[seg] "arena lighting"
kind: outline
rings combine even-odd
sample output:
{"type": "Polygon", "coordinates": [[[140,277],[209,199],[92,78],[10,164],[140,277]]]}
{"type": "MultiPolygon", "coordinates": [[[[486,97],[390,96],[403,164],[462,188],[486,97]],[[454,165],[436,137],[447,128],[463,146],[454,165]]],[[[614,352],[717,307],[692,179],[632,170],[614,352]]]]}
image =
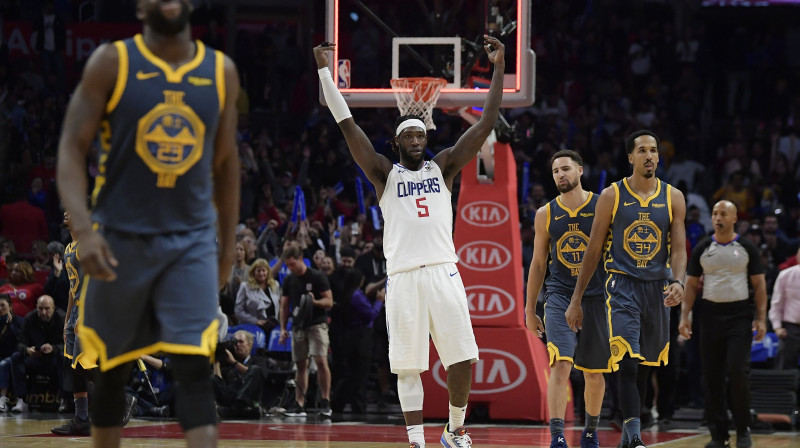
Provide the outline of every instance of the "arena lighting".
{"type": "MultiPolygon", "coordinates": [[[[515,88],[504,88],[502,92],[507,93],[519,92],[521,86],[521,53],[520,49],[523,29],[522,31],[519,27],[515,30],[516,34],[516,61],[515,88]]],[[[339,88],[340,92],[344,94],[351,93],[375,93],[387,91],[386,89],[370,88],[339,88]]],[[[484,93],[488,92],[488,88],[481,89],[459,88],[443,88],[442,93],[484,93]]],[[[338,44],[339,40],[339,22],[335,19],[333,42],[338,44]]],[[[333,8],[334,17],[338,17],[340,4],[341,0],[335,0],[333,8]]],[[[339,61],[339,48],[338,45],[334,48],[333,61],[339,61]]],[[[338,64],[333,64],[333,80],[338,79],[338,64]]],[[[522,0],[517,0],[517,14],[519,15],[522,9],[522,0]]],[[[516,21],[519,23],[518,16],[516,21]]]]}

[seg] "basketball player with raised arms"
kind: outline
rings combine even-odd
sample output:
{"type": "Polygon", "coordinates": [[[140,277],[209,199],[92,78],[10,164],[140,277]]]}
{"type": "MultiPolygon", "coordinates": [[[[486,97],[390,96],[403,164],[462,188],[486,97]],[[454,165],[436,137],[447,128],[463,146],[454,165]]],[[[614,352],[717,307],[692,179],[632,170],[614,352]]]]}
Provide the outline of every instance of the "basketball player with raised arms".
{"type": "Polygon", "coordinates": [[[141,35],[100,46],[90,57],[68,107],[59,147],[57,182],[62,202],[70,215],[72,231],[79,243],[80,263],[86,275],[81,291],[77,331],[85,356],[98,356],[99,367],[91,409],[91,433],[95,447],[112,448],[119,447],[127,386],[133,362],[143,355],[161,352],[170,353],[176,385],[176,412],[189,448],[217,446],[217,416],[210,374],[210,359],[216,347],[219,322],[216,318],[219,286],[225,283],[232,265],[239,200],[240,171],[235,136],[238,115],[235,105],[239,90],[238,74],[231,59],[191,38],[190,15],[193,8],[192,0],[137,0],[136,15],[144,24],[141,35]],[[91,216],[87,204],[87,154],[95,138],[99,145],[99,166],[92,196],[91,216]]]}
{"type": "Polygon", "coordinates": [[[451,202],[453,179],[477,154],[496,123],[502,98],[505,47],[497,38],[484,36],[485,49],[494,71],[481,118],[463,134],[453,146],[440,152],[431,160],[423,159],[427,140],[426,126],[418,116],[400,116],[396,123],[392,147],[400,156],[397,164],[375,151],[369,139],[355,122],[342,95],[335,86],[328,68],[327,52],[333,50],[335,44],[324,43],[314,48],[324,97],[344,135],[352,156],[375,187],[385,221],[384,248],[387,264],[386,310],[389,339],[389,357],[391,370],[398,375],[398,394],[406,423],[411,448],[424,448],[423,419],[423,390],[420,373],[429,368],[429,334],[447,372],[450,413],[440,440],[443,447],[471,447],[471,440],[464,425],[472,374],[471,365],[478,360],[478,349],[471,325],[466,293],[456,265],[458,260],[453,243],[453,212],[451,202]]]}
{"type": "Polygon", "coordinates": [[[543,323],[535,313],[536,301],[543,284],[546,284],[545,320],[551,375],[548,382],[548,406],[550,417],[551,448],[567,448],[564,432],[564,423],[567,401],[567,386],[572,365],[583,372],[586,385],[584,394],[586,406],[585,427],[579,443],[582,448],[599,448],[597,429],[605,388],[603,373],[611,372],[610,354],[603,288],[605,269],[600,265],[587,286],[582,305],[586,318],[579,334],[574,333],[567,324],[565,314],[575,285],[583,255],[588,242],[598,196],[582,188],[583,163],[580,154],[571,150],[560,150],[551,157],[552,174],[560,195],[538,210],[535,217],[535,234],[533,260],[530,266],[527,288],[526,325],[538,337],[542,337],[543,323]],[[551,275],[544,281],[548,268],[551,275]]]}
{"type": "Polygon", "coordinates": [[[639,369],[639,365],[656,366],[668,363],[670,307],[680,305],[683,295],[683,282],[687,261],[684,218],[686,213],[685,201],[682,192],[654,176],[659,159],[659,141],[657,135],[648,130],[638,130],[626,138],[627,159],[632,166],[632,175],[614,183],[602,191],[597,203],[589,241],[566,315],[567,324],[576,332],[583,326],[582,300],[605,249],[604,263],[607,274],[605,285],[612,367],[619,377],[619,402],[624,422],[620,447],[625,448],[645,448],[641,438],[640,407],[649,369],[639,369]],[[637,385],[637,379],[642,380],[641,391],[637,385]],[[637,378],[637,372],[645,374],[637,378]]]}

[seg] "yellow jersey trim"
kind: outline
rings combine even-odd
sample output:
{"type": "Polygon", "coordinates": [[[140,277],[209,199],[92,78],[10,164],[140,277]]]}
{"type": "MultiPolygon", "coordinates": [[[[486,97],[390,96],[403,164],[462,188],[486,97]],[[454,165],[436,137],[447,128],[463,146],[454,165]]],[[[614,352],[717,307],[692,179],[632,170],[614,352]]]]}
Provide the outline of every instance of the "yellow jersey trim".
{"type": "Polygon", "coordinates": [[[197,48],[195,57],[189,62],[174,69],[165,61],[154,54],[146,45],[141,34],[134,35],[134,41],[139,51],[146,59],[164,72],[167,81],[171,83],[181,83],[184,75],[199,66],[203,60],[206,52],[204,44],[198,40],[194,40],[197,48]]]}
{"type": "MultiPolygon", "coordinates": [[[[199,346],[172,343],[160,341],[146,347],[140,348],[109,358],[105,344],[95,330],[84,325],[84,307],[80,307],[80,311],[77,325],[81,340],[82,355],[99,360],[100,370],[104,372],[127,362],[131,362],[146,354],[151,354],[159,352],[178,354],[208,356],[212,362],[218,339],[219,320],[213,319],[201,335],[201,342],[199,346]]],[[[87,274],[84,278],[84,288],[81,293],[81,301],[85,302],[85,296],[89,286],[90,279],[87,274]]]]}
{"type": "Polygon", "coordinates": [[[574,365],[574,362],[572,357],[561,356],[559,350],[557,346],[551,342],[548,342],[547,347],[548,352],[549,356],[549,364],[551,367],[554,366],[555,362],[560,361],[567,361],[574,365]]]}
{"type": "Polygon", "coordinates": [[[671,185],[667,184],[666,190],[667,204],[668,211],[670,224],[672,223],[673,217],[672,205],[671,190],[671,185]]]}
{"type": "Polygon", "coordinates": [[[582,204],[574,210],[572,210],[564,205],[559,195],[556,200],[560,207],[568,213],[571,218],[575,218],[582,208],[583,209],[590,201],[593,196],[593,192],[589,192],[588,196],[584,203],[582,204]]]}
{"type": "Polygon", "coordinates": [[[639,201],[642,207],[648,207],[650,202],[654,199],[660,194],[661,190],[661,182],[657,177],[656,179],[657,183],[657,187],[653,195],[647,198],[646,200],[633,191],[627,181],[627,178],[623,178],[623,183],[630,194],[639,201]]]}
{"type": "Polygon", "coordinates": [[[226,90],[224,66],[224,53],[215,50],[215,64],[216,84],[219,101],[219,110],[221,114],[223,112],[226,100],[226,90]]]}
{"type": "Polygon", "coordinates": [[[127,81],[129,69],[129,58],[127,48],[123,41],[115,41],[114,45],[118,53],[118,70],[116,82],[110,98],[106,106],[106,114],[110,114],[115,109],[119,102],[125,89],[127,81]]]}
{"type": "Polygon", "coordinates": [[[546,231],[549,235],[549,228],[551,220],[551,214],[550,205],[549,201],[546,205],[546,231]]]}
{"type": "Polygon", "coordinates": [[[620,195],[619,187],[618,187],[617,183],[612,183],[612,185],[614,192],[614,203],[612,211],[611,222],[612,223],[614,222],[616,213],[617,213],[619,203],[620,195]]]}

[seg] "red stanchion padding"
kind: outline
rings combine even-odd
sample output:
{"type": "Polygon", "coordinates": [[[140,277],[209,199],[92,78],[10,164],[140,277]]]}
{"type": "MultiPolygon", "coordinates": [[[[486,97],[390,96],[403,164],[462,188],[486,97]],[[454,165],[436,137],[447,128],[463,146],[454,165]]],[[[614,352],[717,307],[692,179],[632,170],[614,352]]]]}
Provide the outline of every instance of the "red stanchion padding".
{"type": "MultiPolygon", "coordinates": [[[[467,412],[488,411],[488,418],[492,420],[526,420],[544,422],[549,420],[547,405],[547,383],[550,373],[548,353],[545,345],[525,328],[507,328],[477,327],[474,330],[480,351],[480,360],[472,366],[472,388],[467,412]]],[[[448,395],[446,384],[447,374],[439,359],[432,342],[429,354],[431,369],[422,374],[425,395],[423,408],[425,417],[447,418],[449,414],[448,395]]],[[[573,421],[573,407],[572,392],[569,388],[563,392],[568,396],[567,420],[573,421]]]]}
{"type": "Polygon", "coordinates": [[[482,183],[477,180],[477,159],[473,159],[463,170],[455,226],[454,243],[459,259],[459,270],[466,289],[473,326],[518,327],[524,326],[524,315],[522,261],[518,211],[516,165],[509,144],[496,143],[494,147],[494,182],[482,183]]]}

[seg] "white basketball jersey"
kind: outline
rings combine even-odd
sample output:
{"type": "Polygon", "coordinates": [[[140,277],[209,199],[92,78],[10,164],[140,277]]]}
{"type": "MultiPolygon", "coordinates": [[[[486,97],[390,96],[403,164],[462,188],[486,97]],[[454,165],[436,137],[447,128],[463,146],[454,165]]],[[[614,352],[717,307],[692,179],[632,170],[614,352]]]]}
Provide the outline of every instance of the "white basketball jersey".
{"type": "Polygon", "coordinates": [[[383,214],[385,225],[383,240],[383,248],[387,263],[387,273],[392,274],[434,264],[458,262],[453,241],[453,219],[451,199],[451,193],[445,184],[441,171],[437,164],[428,160],[419,171],[410,170],[398,164],[394,165],[388,176],[385,189],[379,203],[383,214]]]}

